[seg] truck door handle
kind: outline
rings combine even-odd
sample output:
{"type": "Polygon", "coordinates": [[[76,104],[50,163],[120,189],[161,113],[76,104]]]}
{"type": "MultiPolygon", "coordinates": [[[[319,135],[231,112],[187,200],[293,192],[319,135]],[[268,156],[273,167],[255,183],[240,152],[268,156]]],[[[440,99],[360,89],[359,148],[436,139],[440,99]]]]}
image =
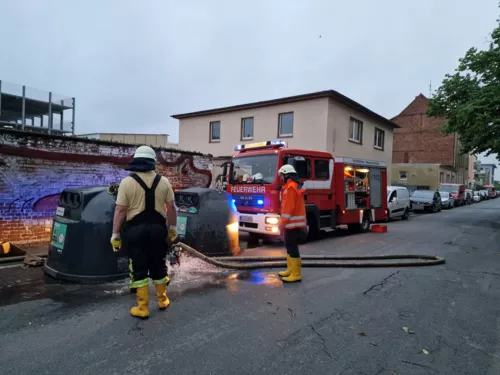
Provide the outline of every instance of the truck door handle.
{"type": "Polygon", "coordinates": [[[332,200],[332,194],[328,194],[328,200],[332,200]]]}

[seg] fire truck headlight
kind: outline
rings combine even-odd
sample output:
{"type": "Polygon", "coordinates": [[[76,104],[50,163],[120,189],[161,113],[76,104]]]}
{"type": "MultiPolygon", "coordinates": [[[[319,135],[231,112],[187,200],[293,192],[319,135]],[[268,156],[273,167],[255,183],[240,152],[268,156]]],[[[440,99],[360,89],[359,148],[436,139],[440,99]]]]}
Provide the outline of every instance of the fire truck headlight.
{"type": "Polygon", "coordinates": [[[273,227],[271,230],[271,232],[275,233],[279,233],[279,228],[277,227],[273,227]]]}
{"type": "Polygon", "coordinates": [[[279,224],[279,218],[275,217],[267,217],[265,220],[265,222],[266,224],[275,225],[279,224]]]}

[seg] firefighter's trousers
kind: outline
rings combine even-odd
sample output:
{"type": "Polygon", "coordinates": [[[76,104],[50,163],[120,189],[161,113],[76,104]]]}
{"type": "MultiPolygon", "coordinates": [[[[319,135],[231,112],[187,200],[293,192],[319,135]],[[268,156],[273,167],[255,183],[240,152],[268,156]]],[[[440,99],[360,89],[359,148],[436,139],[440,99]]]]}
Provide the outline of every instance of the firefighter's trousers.
{"type": "Polygon", "coordinates": [[[139,288],[148,285],[149,281],[150,277],[154,284],[167,284],[169,280],[167,272],[166,260],[167,250],[167,227],[157,224],[145,223],[141,223],[126,227],[122,236],[122,241],[129,257],[130,281],[130,288],[139,288]]]}
{"type": "Polygon", "coordinates": [[[299,247],[299,241],[301,233],[301,229],[299,228],[295,228],[293,229],[285,229],[284,234],[284,242],[287,252],[288,255],[292,258],[300,258],[299,247]]]}

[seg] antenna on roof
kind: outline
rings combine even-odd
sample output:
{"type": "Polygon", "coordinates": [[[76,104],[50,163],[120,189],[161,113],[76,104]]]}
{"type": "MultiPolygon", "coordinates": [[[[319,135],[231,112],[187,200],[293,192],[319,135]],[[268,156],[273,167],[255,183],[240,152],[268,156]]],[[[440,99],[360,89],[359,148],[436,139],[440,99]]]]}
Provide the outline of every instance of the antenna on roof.
{"type": "Polygon", "coordinates": [[[432,95],[432,81],[430,81],[429,86],[429,99],[432,95]]]}

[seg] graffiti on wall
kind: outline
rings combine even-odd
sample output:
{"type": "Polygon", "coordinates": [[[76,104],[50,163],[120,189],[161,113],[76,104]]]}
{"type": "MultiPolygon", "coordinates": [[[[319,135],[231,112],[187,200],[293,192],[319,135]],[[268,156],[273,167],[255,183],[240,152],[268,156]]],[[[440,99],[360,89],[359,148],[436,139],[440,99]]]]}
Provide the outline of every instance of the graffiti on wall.
{"type": "MultiPolygon", "coordinates": [[[[23,210],[30,209],[34,212],[40,212],[55,211],[59,198],[60,193],[65,187],[98,186],[109,185],[114,182],[118,182],[130,173],[123,168],[132,158],[123,158],[123,162],[119,164],[108,165],[108,171],[113,171],[107,175],[98,175],[92,174],[83,176],[79,169],[73,176],[67,176],[66,181],[61,172],[66,169],[63,164],[59,170],[33,169],[25,179],[18,173],[7,177],[8,172],[0,172],[0,194],[10,193],[11,199],[6,202],[8,212],[15,208],[23,210]],[[54,179],[60,181],[60,185],[52,188],[44,185],[44,181],[54,181],[54,179]],[[44,175],[38,181],[24,184],[22,180],[30,180],[40,172],[44,175]],[[16,186],[26,185],[30,186],[29,193],[24,189],[16,195],[16,186]],[[44,194],[43,191],[56,190],[44,194]]],[[[211,171],[199,169],[195,166],[192,155],[180,155],[173,161],[167,161],[159,151],[157,172],[168,177],[175,191],[195,186],[210,187],[212,176],[211,171]],[[203,176],[200,182],[200,175],[203,176]]],[[[67,174],[71,173],[68,168],[67,174]]]]}
{"type": "MultiPolygon", "coordinates": [[[[18,237],[27,242],[32,238],[49,236],[51,221],[58,203],[61,191],[68,188],[76,188],[86,186],[108,186],[112,183],[118,183],[131,172],[126,171],[126,166],[133,158],[133,147],[117,151],[113,150],[106,155],[97,155],[89,153],[59,152],[0,144],[0,238],[18,237]]],[[[175,190],[196,186],[201,187],[209,187],[212,180],[211,157],[178,152],[157,151],[157,172],[168,178],[175,190]]]]}

